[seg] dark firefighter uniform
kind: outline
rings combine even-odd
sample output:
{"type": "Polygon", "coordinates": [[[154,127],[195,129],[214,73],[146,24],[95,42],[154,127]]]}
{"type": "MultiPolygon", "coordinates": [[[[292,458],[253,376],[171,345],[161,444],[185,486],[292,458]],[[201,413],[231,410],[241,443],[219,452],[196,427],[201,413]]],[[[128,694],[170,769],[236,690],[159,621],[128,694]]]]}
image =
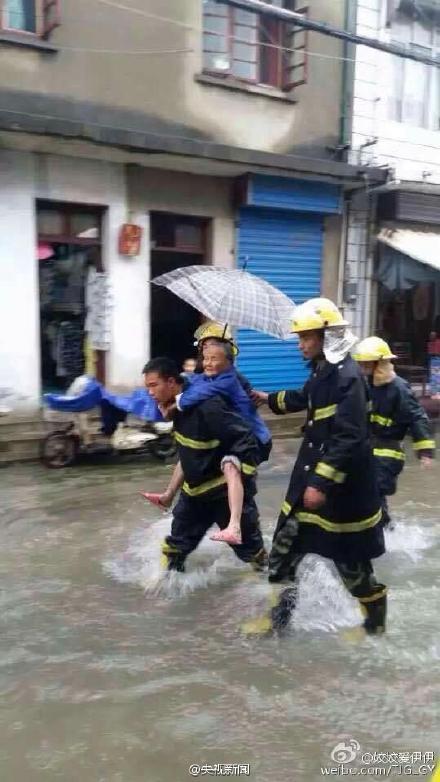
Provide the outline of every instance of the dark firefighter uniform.
{"type": "MultiPolygon", "coordinates": [[[[371,560],[385,553],[384,538],[381,523],[381,502],[376,483],[368,427],[368,402],[366,385],[354,360],[349,355],[336,365],[323,361],[316,364],[309,379],[301,390],[281,391],[269,395],[269,407],[278,414],[307,410],[304,437],[280,514],[269,559],[269,581],[296,580],[297,566],[306,554],[313,553],[333,560],[344,583],[353,596],[359,600],[366,616],[365,627],[372,632],[384,630],[386,605],[386,587],[375,580],[371,560]],[[326,501],[316,512],[304,507],[303,496],[307,487],[313,487],[326,494],[326,501]]],[[[272,612],[273,627],[280,629],[286,624],[295,601],[295,588],[283,592],[279,605],[272,612]]]]}
{"type": "Polygon", "coordinates": [[[410,434],[413,440],[413,446],[419,458],[423,456],[433,457],[435,446],[427,416],[415,397],[409,385],[403,378],[397,376],[388,383],[378,386],[370,383],[370,420],[373,449],[379,492],[384,501],[384,524],[390,521],[385,497],[396,493],[398,477],[404,466],[405,454],[402,442],[406,435],[410,434]]]}
{"type": "Polygon", "coordinates": [[[175,433],[180,461],[184,476],[184,482],[178,502],[174,509],[171,533],[165,540],[162,549],[168,560],[168,568],[183,571],[185,558],[196,548],[209,528],[215,523],[223,530],[228,524],[230,515],[226,482],[222,469],[222,460],[226,457],[232,457],[241,470],[244,490],[243,512],[241,522],[242,544],[231,546],[237,556],[257,569],[261,568],[267,559],[260,528],[257,507],[254,498],[256,491],[255,477],[259,454],[256,439],[245,422],[219,395],[177,414],[175,420],[175,433]]]}

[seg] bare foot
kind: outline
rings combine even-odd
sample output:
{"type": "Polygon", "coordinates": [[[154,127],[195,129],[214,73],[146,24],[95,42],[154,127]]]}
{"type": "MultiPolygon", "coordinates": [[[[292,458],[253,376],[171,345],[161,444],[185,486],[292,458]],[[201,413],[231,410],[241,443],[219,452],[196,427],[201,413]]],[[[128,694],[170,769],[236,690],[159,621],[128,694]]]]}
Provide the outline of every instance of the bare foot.
{"type": "Polygon", "coordinates": [[[231,545],[239,545],[242,543],[242,539],[240,530],[236,530],[228,528],[215,533],[211,536],[211,540],[227,543],[231,545]]]}

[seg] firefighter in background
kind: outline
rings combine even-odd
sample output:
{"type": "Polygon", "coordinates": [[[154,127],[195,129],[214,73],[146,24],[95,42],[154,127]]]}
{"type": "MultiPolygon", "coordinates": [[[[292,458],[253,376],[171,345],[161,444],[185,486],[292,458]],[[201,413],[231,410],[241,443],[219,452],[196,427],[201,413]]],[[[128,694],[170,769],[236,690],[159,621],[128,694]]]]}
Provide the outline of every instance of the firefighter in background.
{"type": "Polygon", "coordinates": [[[370,419],[373,451],[379,490],[382,500],[384,526],[392,527],[386,498],[396,493],[398,478],[404,466],[405,455],[401,440],[409,433],[413,440],[413,446],[423,467],[431,467],[435,446],[428,418],[406,381],[395,373],[392,362],[395,358],[386,342],[375,335],[364,340],[357,345],[354,355],[369,383],[371,404],[370,419]]]}
{"type": "Polygon", "coordinates": [[[299,337],[299,345],[304,358],[311,364],[311,373],[303,388],[296,390],[284,390],[274,393],[255,392],[256,399],[267,403],[273,412],[280,415],[305,410],[307,414],[303,440],[277,524],[269,560],[269,582],[293,581],[293,586],[284,590],[264,622],[260,620],[253,629],[251,621],[245,629],[251,632],[281,631],[287,624],[296,602],[298,567],[306,554],[318,554],[333,561],[347,589],[360,602],[365,618],[364,627],[369,634],[384,632],[386,613],[386,587],[376,580],[371,561],[384,553],[384,537],[381,522],[381,502],[375,479],[371,446],[369,439],[367,388],[359,367],[349,354],[355,340],[340,312],[330,300],[317,297],[297,307],[292,329],[299,337]]]}

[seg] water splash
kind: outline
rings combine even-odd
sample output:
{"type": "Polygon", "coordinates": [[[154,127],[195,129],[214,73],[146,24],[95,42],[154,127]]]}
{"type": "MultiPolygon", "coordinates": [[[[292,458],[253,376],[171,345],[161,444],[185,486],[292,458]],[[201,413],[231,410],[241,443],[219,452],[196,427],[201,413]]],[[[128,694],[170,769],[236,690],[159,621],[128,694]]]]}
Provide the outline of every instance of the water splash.
{"type": "MultiPolygon", "coordinates": [[[[414,562],[419,561],[423,556],[423,552],[433,547],[436,542],[435,526],[432,522],[436,523],[434,519],[425,519],[420,523],[409,523],[407,514],[394,514],[395,524],[394,529],[385,531],[386,549],[389,553],[399,553],[403,554],[414,562]]],[[[418,521],[414,518],[413,514],[412,519],[418,521]]]]}
{"type": "Polygon", "coordinates": [[[165,537],[169,533],[171,517],[167,516],[142,529],[134,532],[130,538],[127,550],[122,554],[103,563],[103,568],[105,572],[120,583],[130,584],[141,587],[149,594],[166,596],[171,598],[184,597],[197,590],[222,582],[231,574],[244,567],[227,546],[211,541],[208,532],[197,549],[188,557],[185,573],[169,572],[164,571],[161,562],[161,545],[165,537]]]}
{"type": "Polygon", "coordinates": [[[309,556],[303,563],[304,570],[300,573],[299,594],[298,605],[291,623],[294,628],[308,631],[317,630],[328,632],[333,632],[340,628],[356,626],[362,622],[362,616],[357,602],[348,592],[331,564],[315,556],[309,556]]]}

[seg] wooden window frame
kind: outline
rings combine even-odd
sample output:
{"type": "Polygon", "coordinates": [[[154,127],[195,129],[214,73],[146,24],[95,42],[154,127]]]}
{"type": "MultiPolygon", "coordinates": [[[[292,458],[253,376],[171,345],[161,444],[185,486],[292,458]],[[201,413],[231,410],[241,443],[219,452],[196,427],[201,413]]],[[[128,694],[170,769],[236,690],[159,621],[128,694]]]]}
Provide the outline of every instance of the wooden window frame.
{"type": "Polygon", "coordinates": [[[0,0],[0,32],[9,34],[22,36],[30,40],[41,39],[48,40],[51,34],[60,24],[60,0],[33,0],[35,8],[36,23],[36,27],[35,31],[30,31],[23,29],[16,28],[8,26],[8,15],[7,4],[8,0],[0,0]]]}
{"type": "MultiPolygon", "coordinates": [[[[45,234],[38,231],[38,241],[50,243],[67,244],[88,247],[102,247],[102,224],[105,211],[104,207],[78,203],[71,203],[48,201],[39,199],[36,203],[36,216],[40,210],[42,211],[53,211],[61,214],[62,218],[63,226],[62,232],[58,234],[45,234]],[[98,236],[95,238],[84,238],[76,236],[71,229],[71,222],[72,216],[79,213],[95,215],[99,222],[98,236]]],[[[99,271],[104,271],[101,259],[99,265],[99,271]]]]}
{"type": "MultiPolygon", "coordinates": [[[[236,36],[233,32],[237,26],[245,27],[250,26],[237,20],[237,10],[230,6],[223,7],[227,14],[204,11],[204,21],[210,18],[227,19],[226,51],[203,48],[203,55],[224,54],[231,63],[227,69],[203,66],[203,73],[217,78],[221,77],[248,84],[274,88],[284,92],[288,92],[307,81],[307,31],[275,18],[266,18],[255,12],[257,34],[255,43],[236,36]],[[234,65],[237,61],[256,65],[256,78],[245,78],[234,73],[234,65]],[[236,43],[256,48],[256,60],[242,60],[234,55],[234,47],[236,43]],[[298,62],[291,62],[297,52],[302,59],[298,62]],[[269,53],[265,63],[262,55],[264,51],[269,53]],[[300,70],[298,78],[295,71],[300,70]],[[268,69],[263,74],[263,67],[268,69]],[[299,35],[300,41],[295,40],[299,35]]],[[[204,27],[204,34],[224,40],[225,34],[214,32],[204,27]]],[[[298,8],[296,12],[306,14],[309,8],[298,8]]]]}
{"type": "Polygon", "coordinates": [[[210,223],[210,219],[204,217],[167,212],[162,212],[157,210],[153,210],[150,215],[151,221],[151,252],[160,252],[198,255],[206,259],[207,253],[207,235],[210,223]],[[155,220],[161,220],[169,220],[169,224],[176,228],[180,224],[184,224],[195,225],[201,229],[201,243],[196,245],[191,245],[175,244],[171,246],[163,244],[157,243],[155,229],[156,231],[155,220]]]}

